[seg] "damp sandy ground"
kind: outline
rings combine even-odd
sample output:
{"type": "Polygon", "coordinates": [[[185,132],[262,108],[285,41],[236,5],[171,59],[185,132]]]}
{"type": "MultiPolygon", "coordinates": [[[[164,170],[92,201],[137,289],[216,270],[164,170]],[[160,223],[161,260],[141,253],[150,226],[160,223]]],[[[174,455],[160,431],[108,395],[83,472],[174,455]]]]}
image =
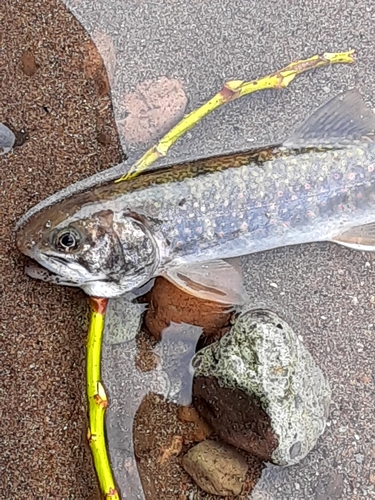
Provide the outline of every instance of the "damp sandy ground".
{"type": "MultiPolygon", "coordinates": [[[[1,94],[0,121],[28,131],[29,141],[0,159],[1,198],[1,301],[0,386],[1,406],[0,499],[55,498],[96,499],[96,481],[85,439],[84,357],[86,301],[82,293],[34,282],[23,275],[23,260],[15,249],[12,229],[17,219],[37,201],[77,180],[120,162],[121,146],[132,156],[147,145],[130,145],[124,136],[118,138],[108,101],[105,82],[87,68],[88,36],[62,3],[7,0],[0,5],[1,94]],[[26,50],[35,56],[35,69],[30,61],[22,68],[22,56],[26,50]]],[[[326,51],[358,49],[357,65],[324,69],[298,78],[287,91],[262,93],[235,103],[209,117],[174,148],[170,157],[196,156],[243,148],[285,137],[302,118],[331,96],[349,87],[358,86],[368,102],[375,106],[375,68],[373,61],[375,7],[366,2],[335,1],[331,2],[301,1],[283,3],[242,0],[212,2],[208,0],[152,2],[137,0],[122,3],[76,0],[71,5],[90,33],[104,32],[112,36],[117,62],[113,83],[114,115],[124,121],[130,112],[122,105],[124,92],[134,92],[139,82],[162,77],[179,81],[188,99],[188,110],[202,103],[230,79],[251,79],[281,67],[291,60],[326,51]]],[[[326,244],[274,251],[246,259],[248,285],[255,302],[271,307],[301,333],[309,349],[329,379],[333,390],[332,419],[320,445],[299,468],[291,469],[287,483],[280,478],[277,499],[365,498],[375,497],[374,402],[374,257],[326,244]]]]}

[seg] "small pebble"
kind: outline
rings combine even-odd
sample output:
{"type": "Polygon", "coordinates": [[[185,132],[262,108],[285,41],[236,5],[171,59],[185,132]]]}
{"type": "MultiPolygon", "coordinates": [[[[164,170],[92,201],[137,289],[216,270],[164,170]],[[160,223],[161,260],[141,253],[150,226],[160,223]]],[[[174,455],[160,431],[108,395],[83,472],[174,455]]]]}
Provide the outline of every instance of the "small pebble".
{"type": "Polygon", "coordinates": [[[34,54],[31,50],[25,50],[21,57],[21,68],[24,74],[25,74],[30,77],[34,75],[37,71],[37,67],[34,54]]]}
{"type": "Polygon", "coordinates": [[[185,470],[202,490],[213,495],[225,496],[240,495],[248,467],[245,459],[234,447],[214,441],[206,440],[191,448],[183,458],[182,463],[185,470]]]}

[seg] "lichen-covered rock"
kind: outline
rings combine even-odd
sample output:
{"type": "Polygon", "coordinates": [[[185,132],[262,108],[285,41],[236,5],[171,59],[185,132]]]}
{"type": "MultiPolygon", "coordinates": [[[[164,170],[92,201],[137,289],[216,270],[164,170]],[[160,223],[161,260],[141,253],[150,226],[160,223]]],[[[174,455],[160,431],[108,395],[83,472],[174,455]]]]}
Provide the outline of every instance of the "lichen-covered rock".
{"type": "Polygon", "coordinates": [[[273,463],[280,465],[289,465],[297,463],[313,448],[319,436],[323,433],[328,416],[331,392],[329,386],[322,372],[297,336],[287,324],[272,312],[247,310],[241,314],[230,332],[219,341],[198,352],[193,359],[193,367],[195,371],[195,377],[216,377],[220,386],[240,390],[251,398],[258,398],[263,409],[270,418],[272,429],[278,438],[278,445],[271,457],[273,463]]]}
{"type": "Polygon", "coordinates": [[[247,463],[243,456],[232,447],[223,443],[209,440],[206,440],[191,448],[183,458],[182,463],[183,467],[201,489],[208,493],[221,496],[232,496],[239,495],[242,489],[248,467],[247,463]]]}

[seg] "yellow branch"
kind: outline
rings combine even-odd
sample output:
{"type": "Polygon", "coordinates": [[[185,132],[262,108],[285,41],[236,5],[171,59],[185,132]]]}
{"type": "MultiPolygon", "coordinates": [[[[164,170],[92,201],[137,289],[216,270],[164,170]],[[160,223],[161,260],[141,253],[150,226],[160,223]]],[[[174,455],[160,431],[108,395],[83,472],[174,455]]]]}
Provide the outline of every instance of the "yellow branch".
{"type": "Polygon", "coordinates": [[[105,499],[119,500],[120,498],[115,485],[107,452],[105,437],[105,413],[108,403],[106,394],[103,386],[101,382],[101,354],[105,315],[108,299],[98,298],[91,298],[91,311],[87,343],[86,364],[86,375],[87,393],[89,409],[89,418],[88,439],[94,462],[95,469],[97,474],[101,492],[105,499]]]}
{"type": "Polygon", "coordinates": [[[184,116],[180,122],[174,127],[155,145],[144,154],[130,169],[125,175],[114,181],[115,183],[131,179],[137,176],[151,165],[158,159],[165,156],[173,144],[182,136],[206,116],[221,106],[231,101],[258,91],[268,89],[281,89],[287,87],[297,75],[320,67],[335,64],[349,64],[355,62],[355,50],[339,53],[325,53],[322,55],[315,55],[307,59],[292,62],[284,68],[278,71],[259,79],[246,82],[238,80],[227,82],[217,94],[202,106],[184,116]]]}

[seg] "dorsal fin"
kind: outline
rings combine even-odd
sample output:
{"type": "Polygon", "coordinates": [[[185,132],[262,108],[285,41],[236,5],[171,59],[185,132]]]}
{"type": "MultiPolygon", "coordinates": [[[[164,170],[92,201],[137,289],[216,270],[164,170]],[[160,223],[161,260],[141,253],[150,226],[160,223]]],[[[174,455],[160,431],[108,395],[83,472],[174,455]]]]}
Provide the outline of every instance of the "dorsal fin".
{"type": "Polygon", "coordinates": [[[375,116],[371,110],[367,107],[363,100],[361,95],[357,89],[353,89],[345,92],[333,98],[319,108],[304,122],[291,135],[282,145],[291,149],[297,148],[327,146],[343,146],[365,137],[369,137],[374,141],[375,123],[375,116]]]}

